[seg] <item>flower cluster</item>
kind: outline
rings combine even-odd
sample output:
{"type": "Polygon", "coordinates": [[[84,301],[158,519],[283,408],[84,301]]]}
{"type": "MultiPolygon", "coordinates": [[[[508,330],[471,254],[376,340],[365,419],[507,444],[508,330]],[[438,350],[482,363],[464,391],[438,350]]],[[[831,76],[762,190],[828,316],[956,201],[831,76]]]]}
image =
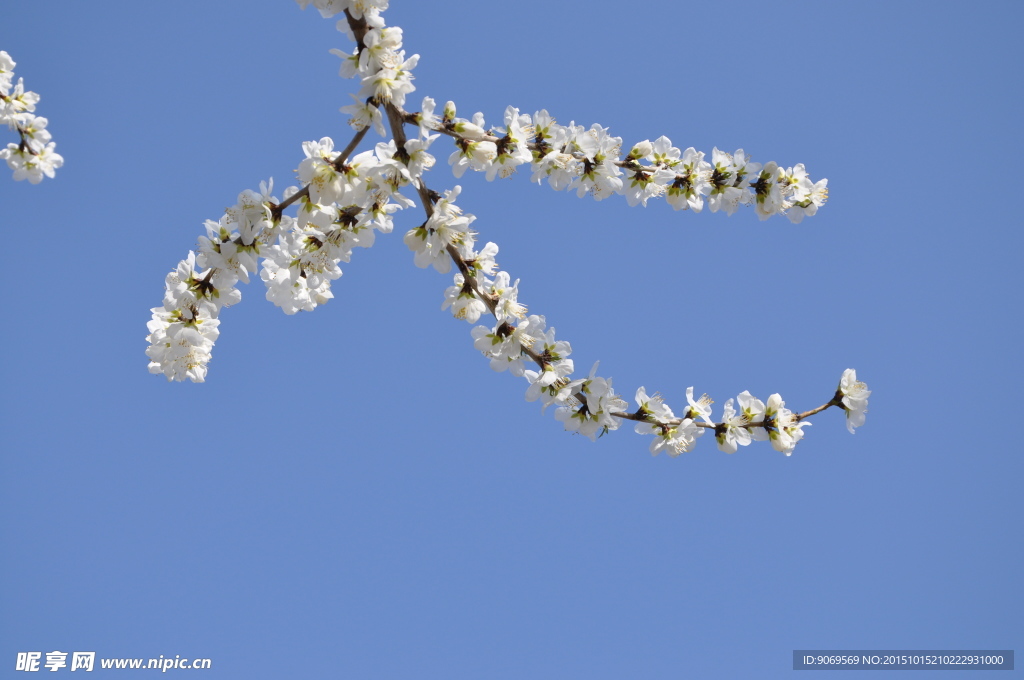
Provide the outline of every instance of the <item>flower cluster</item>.
{"type": "Polygon", "coordinates": [[[610,136],[604,126],[559,125],[545,109],[528,115],[511,106],[504,113],[504,127],[487,129],[482,113],[476,113],[471,120],[456,117],[456,105],[448,101],[440,118],[434,116],[432,99],[419,114],[406,114],[425,128],[453,137],[457,149],[448,160],[457,178],[468,168],[485,173],[488,180],[512,176],[520,165],[530,164],[531,180],[540,183],[545,180],[556,190],[575,189],[578,196],[592,195],[597,201],[617,193],[625,196],[629,205],[647,205],[648,200],[662,196],[676,210],[702,211],[706,199],[712,213],[721,210],[730,216],[742,205],[752,205],[761,219],[784,213],[795,224],[814,214],[827,199],[827,178],[813,183],[802,164],[783,169],[774,162],[754,164],[741,148],[734,153],[713,149],[711,161],[692,147],[680,151],[666,136],[637,143],[622,157],[622,138],[610,136]]]}
{"type": "MultiPolygon", "coordinates": [[[[149,328],[150,372],[162,373],[170,380],[203,381],[215,339],[220,308],[237,302],[241,296],[234,284],[248,281],[257,270],[267,289],[266,298],[288,314],[312,310],[332,299],[331,282],[341,276],[340,262],[349,262],[354,248],[373,246],[376,232],[389,233],[393,228],[392,213],[415,204],[397,190],[415,181],[412,170],[398,158],[395,142],[381,143],[347,161],[346,152],[336,151],[330,137],[302,144],[306,156],[297,171],[306,188],[288,187],[282,204],[270,195],[273,183],[262,184],[260,193],[248,190],[240,194],[236,205],[227,209],[219,221],[206,221],[207,236],[200,238],[200,253],[183,261],[167,276],[164,307],[154,309],[149,328]],[[284,214],[283,208],[295,203],[299,206],[295,218],[284,214]],[[210,331],[184,333],[184,328],[210,331]]],[[[421,165],[433,164],[423,149],[418,155],[421,165]]]]}
{"type": "Polygon", "coordinates": [[[341,277],[340,262],[349,262],[355,247],[369,248],[375,243],[375,232],[390,233],[393,228],[392,214],[397,210],[414,205],[412,201],[399,193],[398,189],[414,181],[408,169],[395,158],[396,148],[393,142],[378,144],[374,150],[361,153],[346,162],[343,153],[334,151],[332,139],[324,138],[317,142],[308,142],[303,145],[306,156],[298,168],[300,179],[308,183],[294,223],[289,230],[283,230],[275,243],[266,248],[261,277],[267,285],[267,298],[289,315],[301,310],[311,311],[331,298],[331,281],[341,277]]]}
{"type": "Polygon", "coordinates": [[[271,196],[272,182],[242,194],[217,222],[208,221],[197,253],[191,253],[166,277],[164,305],[152,310],[149,339],[150,370],[173,380],[203,381],[219,329],[219,310],[241,300],[236,284],[259,271],[270,300],[288,314],[315,309],[332,298],[331,285],[356,247],[372,247],[376,232],[391,233],[395,211],[416,205],[400,191],[416,192],[427,218],[403,237],[417,266],[453,274],[453,283],[444,292],[441,308],[473,325],[489,314],[493,322],[471,328],[472,341],[494,370],[526,379],[526,400],[542,402],[566,428],[593,440],[631,420],[637,433],[652,436],[649,451],[677,456],[693,449],[698,439],[709,429],[723,452],[732,453],[754,441],[769,441],[774,449],[789,456],[803,436],[807,418],[834,405],[845,409],[849,431],[863,424],[870,390],[848,369],[831,401],[809,412],[793,413],[777,393],[763,402],[746,391],[725,402],[720,423],[712,419],[712,398],[686,390],[687,404],[678,415],[656,394],[649,396],[644,386],[635,391],[636,411],[615,391],[611,379],[598,376],[596,362],[586,378],[573,378],[572,346],[519,300],[519,281],[497,266],[498,246],[490,241],[478,248],[477,233],[470,228],[476,218],[456,205],[461,186],[438,194],[427,187],[423,174],[436,164],[428,149],[441,134],[453,138],[456,147],[448,161],[456,178],[469,169],[485,173],[488,180],[509,177],[528,164],[532,180],[600,199],[619,193],[633,206],[661,196],[676,209],[734,213],[740,205],[751,205],[761,219],[784,213],[795,223],[814,214],[827,198],[827,180],[812,182],[801,163],[790,168],[752,162],[742,148],[731,154],[714,148],[709,161],[701,151],[676,148],[666,136],[634,144],[624,156],[622,141],[600,126],[559,125],[544,109],[528,115],[508,106],[501,127],[488,128],[482,114],[460,119],[452,101],[437,112],[434,100],[426,96],[418,114],[403,111],[419,55],[406,58],[400,28],[386,26],[381,15],[388,0],[296,0],[304,8],[312,3],[326,17],[345,12],[337,27],[357,44],[354,53],[331,50],[342,59],[341,75],[362,81],[354,104],[343,108],[357,134],[343,150],[336,150],[330,137],[302,144],[305,156],[296,171],[302,187],[289,187],[282,202],[271,196]],[[392,139],[352,156],[370,128],[384,136],[387,119],[392,139]],[[416,138],[406,137],[407,124],[418,129],[416,138]],[[283,212],[295,205],[295,217],[283,212]]]}
{"type": "MultiPolygon", "coordinates": [[[[342,112],[351,114],[350,125],[359,131],[372,125],[379,135],[385,135],[380,107],[386,105],[403,106],[407,94],[414,91],[412,71],[418,62],[419,55],[406,56],[402,46],[402,28],[387,27],[380,14],[388,5],[388,0],[311,0],[313,4],[325,18],[344,12],[347,18],[337,21],[337,29],[357,44],[357,50],[351,54],[335,48],[329,51],[342,59],[339,75],[344,78],[358,78],[361,83],[361,90],[352,96],[356,103],[341,108],[342,112]],[[355,35],[350,21],[359,26],[361,35],[355,35]]],[[[310,0],[296,0],[303,10],[310,4],[310,0]]]]}
{"type": "Polygon", "coordinates": [[[27,179],[33,184],[39,184],[44,176],[51,178],[55,177],[55,170],[63,165],[63,158],[55,152],[55,145],[47,128],[48,119],[34,115],[35,107],[40,98],[38,94],[24,89],[23,79],[19,78],[15,85],[13,81],[15,62],[6,51],[0,51],[0,122],[17,131],[20,137],[20,143],[9,143],[5,149],[0,149],[0,159],[5,159],[16,181],[27,179]]]}
{"type": "Polygon", "coordinates": [[[192,252],[166,276],[163,306],[151,309],[152,317],[148,324],[150,345],[147,350],[150,372],[163,374],[170,380],[180,381],[188,378],[195,382],[204,382],[213,345],[219,334],[219,313],[222,308],[240,302],[241,294],[236,285],[240,280],[247,283],[250,275],[255,272],[262,238],[275,231],[270,207],[275,201],[270,196],[273,183],[260,185],[261,192],[246,190],[239,195],[237,205],[227,209],[219,222],[206,221],[207,236],[199,238],[199,254],[192,252]]]}
{"type": "Polygon", "coordinates": [[[703,394],[698,405],[693,400],[693,387],[688,388],[687,397],[690,404],[684,417],[677,418],[671,408],[666,405],[659,393],[649,396],[643,386],[636,391],[635,400],[638,406],[635,416],[637,423],[634,429],[639,434],[655,436],[648,449],[654,456],[664,451],[673,457],[691,451],[697,440],[704,432],[695,421],[695,417],[701,417],[706,421],[711,412],[706,407],[710,405],[710,399],[703,394]]]}

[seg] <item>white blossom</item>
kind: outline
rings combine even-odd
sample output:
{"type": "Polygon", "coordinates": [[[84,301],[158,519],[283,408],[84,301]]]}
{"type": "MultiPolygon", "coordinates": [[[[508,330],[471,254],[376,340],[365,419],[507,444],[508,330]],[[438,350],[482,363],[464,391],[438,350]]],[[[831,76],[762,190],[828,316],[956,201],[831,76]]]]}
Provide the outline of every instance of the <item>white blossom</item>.
{"type": "Polygon", "coordinates": [[[39,184],[44,177],[55,178],[55,170],[63,165],[63,157],[54,151],[55,143],[51,141],[43,148],[33,152],[29,147],[20,147],[16,144],[8,144],[7,149],[0,149],[0,159],[6,160],[9,168],[13,170],[13,177],[16,182],[26,178],[31,184],[39,184]]]}
{"type": "Polygon", "coordinates": [[[407,232],[404,240],[407,246],[415,252],[414,259],[416,266],[423,268],[432,265],[440,274],[450,271],[451,261],[447,250],[448,246],[472,246],[474,235],[468,227],[476,217],[470,214],[463,214],[461,209],[453,203],[462,189],[460,185],[445,193],[434,206],[432,214],[424,224],[407,232]]]}
{"type": "Polygon", "coordinates": [[[700,398],[695,401],[693,397],[694,389],[692,386],[687,388],[686,393],[686,397],[689,405],[682,417],[695,420],[699,417],[708,423],[712,423],[710,406],[715,402],[706,394],[702,394],[700,398]]]}
{"type": "Polygon", "coordinates": [[[623,185],[620,169],[615,165],[619,158],[622,140],[609,135],[607,129],[594,123],[589,130],[581,126],[574,129],[572,144],[583,156],[582,166],[569,187],[577,189],[577,195],[581,197],[589,193],[598,201],[620,191],[623,185]]]}
{"type": "Polygon", "coordinates": [[[787,455],[791,455],[796,443],[802,439],[804,435],[802,428],[811,424],[806,422],[799,422],[791,410],[785,408],[785,403],[779,394],[775,393],[770,396],[764,411],[762,425],[774,449],[787,455]]]}
{"type": "Polygon", "coordinates": [[[569,396],[563,400],[567,402],[556,410],[555,418],[564,423],[565,430],[579,432],[593,441],[599,436],[618,428],[620,424],[620,419],[612,414],[626,410],[627,404],[613,389],[612,380],[595,376],[599,363],[595,363],[588,378],[570,382],[563,389],[569,396]],[[584,397],[581,404],[580,396],[584,397]]]}
{"type": "Polygon", "coordinates": [[[309,186],[309,195],[315,203],[330,204],[340,199],[344,191],[344,177],[334,164],[340,153],[334,151],[334,141],[329,137],[323,137],[319,142],[313,141],[304,142],[302,147],[306,157],[300,164],[298,170],[298,176],[301,181],[309,186]]]}
{"type": "Polygon", "coordinates": [[[350,96],[355,100],[354,104],[344,106],[340,108],[341,112],[350,115],[349,124],[353,129],[359,131],[372,126],[376,133],[384,137],[386,133],[383,123],[383,116],[379,108],[371,103],[366,102],[352,93],[350,96]]]}
{"type": "Polygon", "coordinates": [[[651,427],[648,422],[663,423],[673,419],[674,415],[672,411],[664,402],[660,394],[655,394],[648,397],[645,387],[641,386],[636,391],[635,399],[639,408],[639,412],[647,418],[648,423],[638,423],[635,427],[636,432],[642,434],[647,434],[651,433],[651,427]]]}
{"type": "Polygon", "coordinates": [[[841,396],[842,406],[846,413],[846,422],[849,433],[853,434],[856,428],[864,424],[867,411],[868,398],[871,393],[866,384],[857,380],[855,369],[846,369],[842,375],[837,397],[841,396]]]}
{"type": "Polygon", "coordinates": [[[709,178],[709,205],[712,212],[722,210],[731,216],[741,204],[748,204],[755,198],[745,181],[749,174],[760,172],[761,164],[751,163],[748,157],[741,148],[733,154],[721,151],[715,147],[712,156],[712,168],[709,178]]]}
{"type": "Polygon", "coordinates": [[[458,319],[463,319],[470,323],[474,323],[479,320],[480,316],[488,311],[486,305],[475,293],[472,284],[460,272],[454,275],[454,285],[445,290],[445,299],[441,306],[442,311],[451,307],[453,316],[458,319]]]}
{"type": "Polygon", "coordinates": [[[691,209],[695,212],[700,212],[703,208],[703,198],[708,192],[710,188],[708,171],[709,165],[704,159],[704,153],[696,151],[692,146],[683,153],[678,162],[673,168],[676,176],[666,190],[666,200],[674,209],[679,210],[691,209]]]}
{"type": "Polygon", "coordinates": [[[745,426],[750,422],[746,415],[738,414],[734,407],[734,402],[731,397],[724,403],[722,422],[715,427],[715,436],[720,450],[726,453],[736,453],[738,446],[748,446],[752,440],[750,432],[745,426]]]}
{"type": "Polygon", "coordinates": [[[696,426],[691,419],[685,419],[675,425],[669,425],[663,426],[655,433],[655,437],[649,447],[651,454],[656,456],[663,451],[673,457],[692,450],[696,443],[697,438],[703,435],[703,429],[696,426]]]}

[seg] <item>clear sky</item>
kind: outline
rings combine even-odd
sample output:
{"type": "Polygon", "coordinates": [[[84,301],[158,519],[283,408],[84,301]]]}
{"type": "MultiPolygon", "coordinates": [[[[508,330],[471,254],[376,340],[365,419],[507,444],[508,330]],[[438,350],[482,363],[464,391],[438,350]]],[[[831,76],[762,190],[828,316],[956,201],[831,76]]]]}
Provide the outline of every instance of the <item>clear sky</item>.
{"type": "Polygon", "coordinates": [[[829,178],[830,202],[800,226],[775,218],[631,208],[618,196],[599,203],[531,184],[527,173],[494,184],[470,174],[457,181],[444,164],[450,145],[438,141],[431,187],[460,185],[481,240],[500,244],[499,264],[521,281],[519,298],[572,343],[578,375],[597,361],[629,402],[641,384],[679,409],[690,385],[722,402],[746,389],[763,398],[777,391],[798,411],[826,402],[848,366],[873,389],[867,424],[851,437],[837,409],[819,415],[789,459],[763,443],[723,455],[708,436],[681,458],[650,457],[646,440],[626,427],[592,444],[523,399],[526,381],[493,372],[472,345],[470,326],[439,310],[450,277],[416,268],[400,236],[423,219],[419,210],[397,215],[395,233],[356,253],[325,307],[288,318],[266,300],[259,282],[243,288],[243,303],[225,311],[206,384],[171,384],[146,372],[146,320],[161,300],[164,275],[194,247],[203,225],[263,179],[291,183],[306,140],[351,138],[340,107],[352,101],[331,48],[351,49],[332,22],[287,0],[153,3],[7,2],[0,12],[0,47],[13,56],[66,161],[54,180],[16,183],[0,168],[0,225],[5,233],[0,541],[0,678],[13,677],[18,651],[95,651],[98,657],[207,657],[203,678],[790,678],[793,649],[1024,649],[1024,448],[1021,443],[1021,191],[1014,183],[1020,157],[1024,7],[1018,2],[678,2],[393,0],[385,19],[404,29],[406,50],[421,54],[410,109],[426,94],[498,123],[506,106],[548,110],[562,122],[601,123],[629,144],[667,134],[677,147],[744,149],[760,162],[804,163],[814,178],[829,178]]]}

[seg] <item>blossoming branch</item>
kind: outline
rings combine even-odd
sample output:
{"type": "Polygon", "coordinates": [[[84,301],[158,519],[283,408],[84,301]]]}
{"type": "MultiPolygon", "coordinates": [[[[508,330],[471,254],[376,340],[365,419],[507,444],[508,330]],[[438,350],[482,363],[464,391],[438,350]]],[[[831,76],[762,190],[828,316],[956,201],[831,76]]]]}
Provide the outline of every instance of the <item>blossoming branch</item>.
{"type": "MultiPolygon", "coordinates": [[[[845,411],[849,431],[863,424],[870,390],[847,368],[829,401],[802,414],[791,411],[778,393],[763,402],[746,391],[724,403],[721,421],[712,419],[712,399],[687,388],[687,406],[677,415],[659,396],[637,388],[634,411],[595,366],[586,377],[575,377],[570,343],[558,339],[542,315],[531,314],[518,298],[518,282],[496,264],[498,245],[488,242],[478,249],[477,233],[469,228],[476,218],[455,205],[462,187],[437,192],[428,187],[423,176],[437,161],[429,150],[439,137],[452,138],[455,148],[447,161],[458,178],[468,169],[485,173],[488,180],[513,176],[519,166],[529,165],[532,180],[599,200],[620,193],[633,206],[661,196],[676,209],[700,212],[704,205],[731,215],[742,206],[751,206],[762,220],[782,213],[795,223],[814,215],[827,199],[827,180],[813,181],[801,163],[789,168],[753,162],[741,148],[732,154],[713,148],[710,162],[692,147],[681,151],[665,136],[637,143],[622,157],[622,141],[600,126],[561,125],[545,110],[529,115],[508,106],[501,126],[489,128],[479,112],[469,120],[457,117],[455,104],[449,101],[438,115],[433,98],[424,98],[417,113],[404,110],[419,57],[404,54],[401,28],[386,26],[381,14],[389,0],[311,0],[325,18],[344,13],[336,27],[357,45],[353,53],[331,50],[342,59],[341,76],[361,80],[354,104],[343,107],[356,134],[340,152],[330,137],[304,143],[297,176],[303,185],[285,188],[283,201],[273,196],[273,180],[243,193],[218,221],[208,221],[198,248],[166,276],[163,306],[152,309],[148,339],[149,370],[175,380],[203,381],[219,329],[220,310],[242,299],[236,284],[260,272],[268,299],[288,314],[313,310],[333,297],[330,287],[357,248],[371,248],[377,232],[391,233],[394,213],[417,204],[401,190],[414,191],[427,218],[404,235],[416,265],[448,274],[455,264],[453,283],[445,292],[442,308],[474,325],[486,314],[494,323],[472,328],[474,345],[495,369],[527,380],[526,399],[555,407],[555,416],[566,428],[594,439],[630,420],[637,433],[652,436],[650,452],[676,455],[690,450],[704,433],[711,430],[721,451],[732,453],[756,440],[770,441],[774,449],[789,455],[803,436],[807,418],[835,405],[845,411]],[[389,140],[355,153],[370,128],[389,140]],[[414,139],[405,135],[407,125],[417,130],[414,139]]],[[[296,0],[305,9],[310,0],[296,0]]]]}
{"type": "Polygon", "coordinates": [[[44,175],[51,178],[55,177],[55,170],[63,165],[63,158],[55,152],[55,143],[51,141],[51,134],[47,129],[48,119],[34,115],[35,106],[41,100],[38,94],[24,89],[23,79],[19,78],[16,84],[12,85],[16,63],[6,51],[0,51],[0,124],[5,124],[16,131],[20,138],[19,144],[9,143],[5,149],[0,149],[0,159],[5,159],[16,181],[27,179],[33,184],[40,183],[44,175]]]}

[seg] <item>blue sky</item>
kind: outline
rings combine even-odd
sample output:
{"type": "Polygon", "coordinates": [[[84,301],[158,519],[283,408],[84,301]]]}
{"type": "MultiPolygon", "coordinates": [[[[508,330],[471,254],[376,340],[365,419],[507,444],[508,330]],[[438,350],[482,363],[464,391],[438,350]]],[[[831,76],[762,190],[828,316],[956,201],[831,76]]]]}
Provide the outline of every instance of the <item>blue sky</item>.
{"type": "Polygon", "coordinates": [[[498,122],[506,106],[548,110],[562,122],[601,123],[629,144],[667,134],[678,147],[737,149],[829,179],[830,200],[817,216],[794,227],[786,219],[631,208],[619,197],[598,203],[530,184],[526,174],[489,185],[480,174],[452,179],[442,141],[428,182],[438,190],[460,183],[481,240],[499,243],[501,267],[522,280],[519,297],[572,344],[578,374],[596,361],[628,400],[641,384],[679,407],[690,385],[722,402],[745,389],[804,411],[829,399],[843,370],[853,366],[873,390],[867,424],[851,437],[835,409],[819,415],[789,459],[763,444],[726,456],[707,438],[680,459],[649,456],[646,441],[626,427],[591,444],[524,399],[525,381],[491,371],[472,345],[469,326],[438,310],[451,277],[415,268],[400,235],[423,220],[414,210],[398,216],[395,233],[356,253],[325,308],[288,318],[264,299],[258,282],[243,289],[243,303],[225,311],[206,384],[171,384],[146,372],[145,323],[162,296],[163,277],[240,192],[272,176],[280,187],[290,182],[305,140],[350,137],[339,107],[352,101],[329,48],[350,48],[331,22],[288,2],[16,3],[2,11],[0,42],[40,101],[66,166],[38,187],[0,175],[0,224],[10,240],[0,279],[5,295],[0,523],[0,677],[12,676],[17,651],[96,651],[98,657],[208,657],[207,678],[788,678],[793,649],[1023,649],[1024,643],[1020,416],[1014,411],[1021,374],[1021,194],[1012,182],[1021,152],[1021,4],[1012,2],[950,3],[644,3],[641,11],[607,1],[491,3],[393,1],[386,22],[404,28],[406,49],[421,55],[412,103],[427,95],[498,122]]]}

